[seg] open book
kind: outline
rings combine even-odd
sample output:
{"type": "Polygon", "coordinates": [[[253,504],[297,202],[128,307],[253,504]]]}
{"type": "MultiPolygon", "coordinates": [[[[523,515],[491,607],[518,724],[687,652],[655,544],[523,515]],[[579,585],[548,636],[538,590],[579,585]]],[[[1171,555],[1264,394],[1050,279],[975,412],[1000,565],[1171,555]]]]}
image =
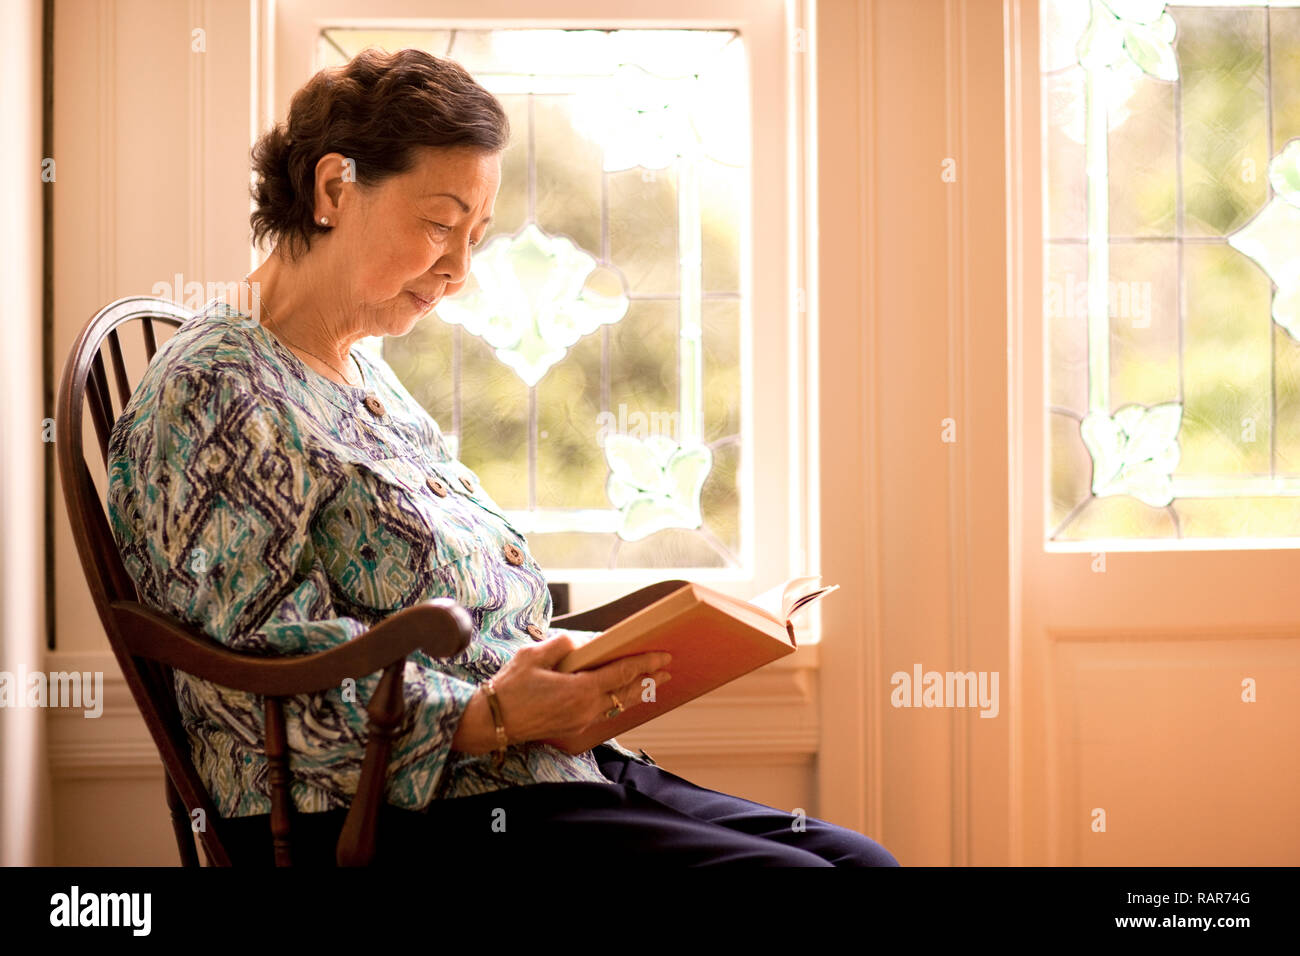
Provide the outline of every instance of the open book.
{"type": "Polygon", "coordinates": [[[581,734],[546,741],[569,753],[581,753],[612,737],[648,721],[797,649],[792,616],[840,586],[821,586],[819,577],[796,577],[747,601],[689,582],[634,613],[568,654],[556,668],[566,674],[600,666],[618,658],[651,651],[667,651],[673,658],[667,668],[673,679],[663,685],[646,684],[637,700],[626,700],[626,711],[594,723],[581,734]]]}

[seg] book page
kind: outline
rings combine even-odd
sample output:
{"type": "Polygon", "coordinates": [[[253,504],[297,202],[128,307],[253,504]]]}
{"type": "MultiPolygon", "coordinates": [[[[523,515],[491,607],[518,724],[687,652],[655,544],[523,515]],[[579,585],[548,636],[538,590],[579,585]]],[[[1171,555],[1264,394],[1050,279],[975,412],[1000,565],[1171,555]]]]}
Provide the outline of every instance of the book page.
{"type": "Polygon", "coordinates": [[[782,608],[785,590],[791,582],[787,581],[766,590],[750,599],[749,603],[767,612],[777,619],[783,621],[782,608]]]}
{"type": "Polygon", "coordinates": [[[763,592],[751,599],[749,603],[768,612],[781,621],[788,621],[795,612],[834,590],[838,589],[840,585],[821,586],[821,576],[803,576],[791,579],[763,592]]]}
{"type": "Polygon", "coordinates": [[[800,596],[790,604],[786,614],[787,620],[800,610],[817,601],[840,587],[839,585],[824,586],[800,596]]]}
{"type": "Polygon", "coordinates": [[[593,640],[605,632],[601,631],[575,630],[577,629],[561,627],[553,627],[548,629],[549,633],[545,637],[550,638],[566,634],[574,638],[575,642],[575,648],[583,646],[593,640]]]}

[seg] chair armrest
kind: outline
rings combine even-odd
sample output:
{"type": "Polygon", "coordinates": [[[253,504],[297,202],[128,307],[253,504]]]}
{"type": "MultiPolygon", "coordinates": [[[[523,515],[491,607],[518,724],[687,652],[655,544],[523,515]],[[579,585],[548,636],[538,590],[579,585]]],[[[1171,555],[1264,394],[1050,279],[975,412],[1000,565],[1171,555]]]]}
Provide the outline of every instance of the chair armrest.
{"type": "Polygon", "coordinates": [[[339,686],[345,678],[354,678],[381,671],[418,649],[434,657],[453,657],[468,646],[473,636],[473,622],[467,610],[449,598],[436,598],[400,611],[343,645],[313,654],[278,657],[256,657],[232,651],[174,617],[137,602],[116,601],[109,604],[117,629],[129,653],[185,672],[227,688],[270,697],[283,697],[326,690],[339,686]]]}
{"type": "Polygon", "coordinates": [[[653,583],[605,604],[586,610],[551,618],[551,626],[579,630],[602,631],[610,627],[689,583],[684,580],[674,579],[653,583]]]}
{"type": "Polygon", "coordinates": [[[407,655],[421,649],[432,657],[452,657],[467,648],[475,630],[469,612],[450,598],[436,598],[398,612],[341,646],[313,654],[262,658],[234,652],[174,617],[137,602],[115,600],[108,608],[126,654],[169,666],[225,687],[266,697],[266,752],[271,793],[271,825],[274,855],[278,866],[290,862],[290,772],[286,730],[281,698],[336,688],[346,679],[384,671],[367,709],[370,726],[359,783],[336,848],[336,861],[342,866],[366,866],[374,856],[378,810],[383,804],[389,757],[404,710],[403,677],[407,655]]]}

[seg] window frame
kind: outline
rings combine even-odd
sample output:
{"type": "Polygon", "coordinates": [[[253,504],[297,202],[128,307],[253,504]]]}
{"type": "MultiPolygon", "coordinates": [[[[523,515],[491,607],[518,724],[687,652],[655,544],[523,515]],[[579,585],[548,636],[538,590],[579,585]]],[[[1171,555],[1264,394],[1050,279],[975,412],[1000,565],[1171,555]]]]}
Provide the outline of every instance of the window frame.
{"type": "Polygon", "coordinates": [[[267,41],[259,48],[258,127],[264,129],[287,112],[289,98],[311,73],[317,35],[323,26],[353,27],[498,29],[508,27],[733,29],[742,33],[748,63],[751,111],[749,243],[742,242],[741,280],[747,306],[742,310],[741,454],[737,480],[742,498],[740,568],[557,569],[546,574],[551,583],[569,583],[572,609],[594,606],[656,580],[680,576],[745,598],[797,574],[818,573],[808,532],[816,527],[816,475],[809,443],[815,426],[808,386],[817,379],[808,367],[808,337],[814,315],[807,295],[808,229],[802,169],[806,145],[799,133],[806,110],[807,87],[797,82],[808,47],[806,32],[798,27],[797,4],[785,0],[673,0],[655,5],[653,18],[583,0],[553,0],[544,6],[501,0],[440,2],[437,16],[427,16],[428,4],[412,0],[280,0],[262,25],[267,41]],[[785,522],[760,521],[757,516],[785,512],[785,522]],[[782,203],[761,202],[774,194],[784,197],[782,203]],[[774,58],[786,68],[772,69],[774,58]]]}
{"type": "MultiPolygon", "coordinates": [[[[1111,398],[1110,373],[1116,320],[1126,316],[1114,316],[1115,269],[1113,244],[1119,239],[1107,221],[1107,242],[1096,244],[1103,277],[1095,280],[1088,274],[1094,266],[1092,244],[1085,238],[1055,236],[1051,231],[1049,151],[1050,92],[1046,78],[1065,68],[1045,73],[1041,62],[1048,0],[1036,0],[1035,29],[1041,31],[1034,48],[1039,59],[1025,66],[1036,71],[1039,88],[1039,113],[1034,138],[1039,146],[1039,168],[1034,171],[1040,197],[1039,290],[1053,292],[1048,248],[1054,244],[1083,243],[1089,259],[1082,284],[1089,293],[1084,319],[1088,324],[1088,403],[1080,410],[1053,405],[1053,317],[1043,297],[1035,301],[1044,302],[1042,389],[1045,401],[1042,456],[1044,551],[1051,553],[1155,552],[1271,550],[1300,548],[1300,536],[1188,535],[1176,504],[1210,498],[1235,505],[1262,498],[1275,500],[1294,497],[1300,477],[1276,474],[1206,475],[1180,473],[1181,461],[1173,467],[1169,483],[1172,496],[1166,505],[1144,504],[1167,512],[1172,533],[1165,535],[1067,536],[1078,527],[1080,514],[1101,498],[1123,495],[1141,499],[1116,479],[1115,488],[1096,493],[1096,465],[1090,453],[1087,460],[1092,469],[1088,495],[1061,515],[1053,514],[1054,468],[1053,425],[1068,417],[1081,424],[1120,418],[1118,413],[1127,406],[1148,410],[1177,407],[1179,423],[1172,440],[1175,446],[1182,440],[1182,420],[1189,404],[1181,370],[1190,347],[1179,341],[1179,394],[1145,404],[1111,398]],[[1110,348],[1097,347],[1104,339],[1110,348]]],[[[1210,241],[1229,248],[1276,199],[1268,190],[1264,204],[1231,231],[1219,236],[1202,237],[1182,229],[1183,210],[1176,206],[1173,213],[1179,222],[1170,236],[1141,237],[1141,241],[1169,242],[1181,261],[1186,244],[1210,241]]],[[[1103,111],[1095,122],[1097,128],[1085,129],[1084,150],[1093,139],[1106,189],[1095,192],[1098,211],[1107,217],[1111,184],[1108,159],[1112,130],[1105,129],[1107,116],[1103,111]]],[[[1295,2],[1228,0],[1170,0],[1165,8],[1265,9],[1271,7],[1295,8],[1295,2]]],[[[1187,320],[1189,297],[1182,284],[1185,268],[1179,264],[1174,310],[1182,338],[1187,320]]],[[[1260,178],[1267,182],[1267,166],[1286,144],[1272,142],[1272,98],[1270,94],[1263,119],[1270,145],[1260,178]]],[[[1094,198],[1092,160],[1085,161],[1082,193],[1094,198]]],[[[1270,388],[1274,414],[1267,426],[1272,440],[1278,428],[1276,383],[1270,388]]],[[[1176,130],[1184,124],[1180,91],[1174,95],[1173,116],[1176,130]]],[[[1270,340],[1276,333],[1276,321],[1270,317],[1268,327],[1270,340]]],[[[1186,202],[1180,180],[1176,202],[1186,202]]],[[[1272,374],[1276,374],[1276,359],[1271,359],[1272,374]]],[[[1180,74],[1175,81],[1180,88],[1184,80],[1180,74]]],[[[1175,51],[1180,37],[1173,39],[1175,51]]],[[[1131,121],[1142,122],[1140,114],[1131,121]]]]}

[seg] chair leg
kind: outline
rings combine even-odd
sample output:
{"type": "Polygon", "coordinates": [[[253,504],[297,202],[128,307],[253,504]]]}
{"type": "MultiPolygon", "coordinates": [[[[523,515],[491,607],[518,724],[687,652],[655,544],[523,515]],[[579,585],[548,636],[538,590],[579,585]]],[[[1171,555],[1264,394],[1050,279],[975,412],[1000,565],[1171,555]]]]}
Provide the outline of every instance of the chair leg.
{"type": "Polygon", "coordinates": [[[182,864],[186,867],[198,867],[199,863],[195,847],[193,832],[189,815],[180,796],[172,782],[169,775],[164,773],[166,797],[170,812],[174,834],[177,842],[182,864]]]}
{"type": "Polygon", "coordinates": [[[403,679],[405,664],[404,660],[388,666],[368,705],[369,733],[358,787],[338,841],[336,859],[339,867],[358,867],[371,865],[375,852],[379,809],[384,803],[385,782],[392,743],[403,714],[403,679]]]}
{"type": "Polygon", "coordinates": [[[291,832],[292,801],[286,725],[281,700],[275,697],[267,697],[265,703],[266,752],[271,803],[271,826],[275,866],[292,866],[291,832]]]}

